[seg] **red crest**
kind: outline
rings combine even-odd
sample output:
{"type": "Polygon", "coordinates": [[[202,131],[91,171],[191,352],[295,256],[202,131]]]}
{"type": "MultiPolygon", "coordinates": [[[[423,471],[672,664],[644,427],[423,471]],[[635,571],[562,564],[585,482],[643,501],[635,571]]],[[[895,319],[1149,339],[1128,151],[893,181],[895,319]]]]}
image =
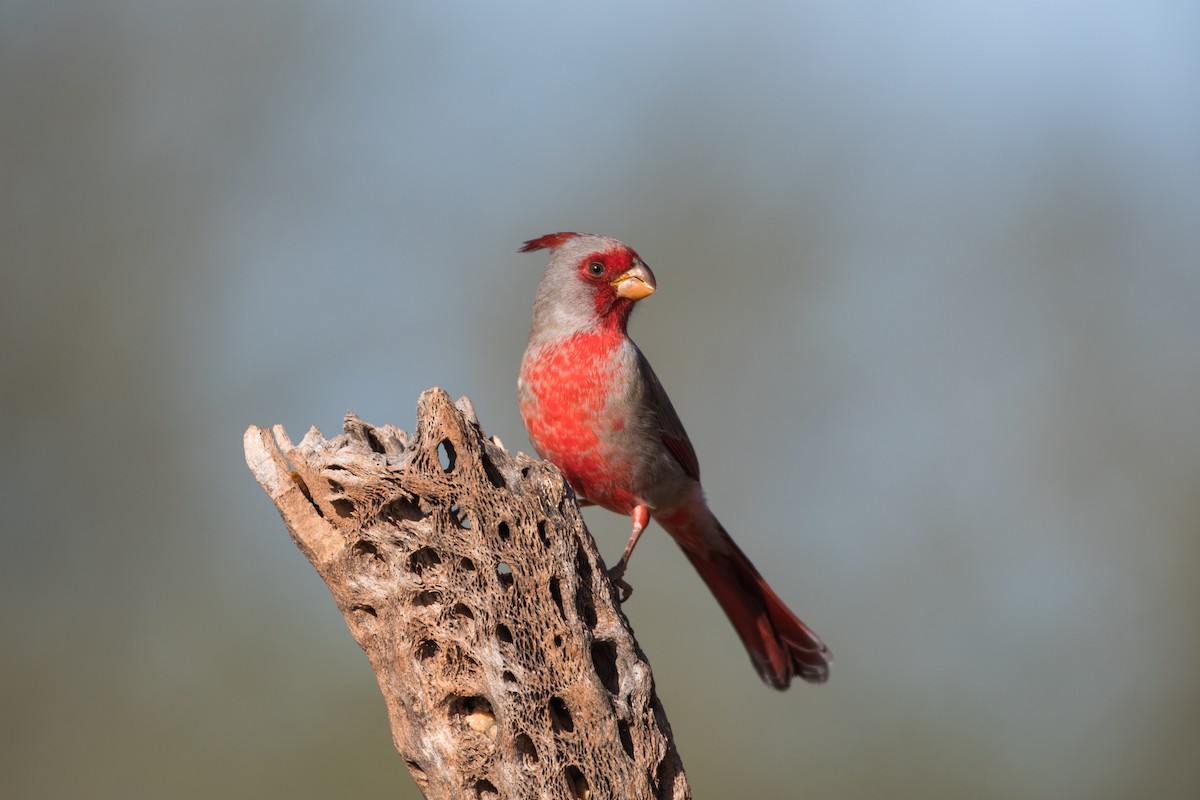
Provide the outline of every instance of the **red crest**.
{"type": "Polygon", "coordinates": [[[573,238],[584,234],[573,232],[559,232],[546,235],[526,241],[518,252],[530,252],[542,249],[554,249],[561,246],[568,241],[573,238]]]}

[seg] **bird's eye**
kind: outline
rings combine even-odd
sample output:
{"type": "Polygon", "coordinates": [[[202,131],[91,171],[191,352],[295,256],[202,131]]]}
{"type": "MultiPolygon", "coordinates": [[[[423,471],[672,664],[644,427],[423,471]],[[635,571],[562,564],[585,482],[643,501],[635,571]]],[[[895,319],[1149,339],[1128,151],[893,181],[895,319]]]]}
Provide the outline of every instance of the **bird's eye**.
{"type": "Polygon", "coordinates": [[[596,277],[600,277],[604,272],[604,265],[599,262],[591,262],[588,266],[588,271],[591,276],[596,277]]]}

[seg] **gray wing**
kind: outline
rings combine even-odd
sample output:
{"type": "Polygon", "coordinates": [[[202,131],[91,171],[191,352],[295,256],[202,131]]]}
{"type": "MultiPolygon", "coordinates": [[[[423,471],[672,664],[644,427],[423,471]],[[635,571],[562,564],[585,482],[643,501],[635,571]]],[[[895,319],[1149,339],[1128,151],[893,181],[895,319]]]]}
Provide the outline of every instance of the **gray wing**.
{"type": "Polygon", "coordinates": [[[699,481],[700,475],[698,460],[688,436],[665,390],[644,355],[637,348],[638,369],[645,381],[648,393],[646,401],[653,409],[656,416],[662,443],[683,468],[686,474],[694,480],[699,481]]]}

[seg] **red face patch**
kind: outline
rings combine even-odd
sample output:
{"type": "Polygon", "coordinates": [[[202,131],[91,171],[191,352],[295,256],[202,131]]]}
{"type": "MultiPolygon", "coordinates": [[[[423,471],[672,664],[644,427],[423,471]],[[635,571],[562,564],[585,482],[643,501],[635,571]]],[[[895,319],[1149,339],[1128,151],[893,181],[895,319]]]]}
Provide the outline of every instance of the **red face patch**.
{"type": "Polygon", "coordinates": [[[618,277],[632,268],[634,260],[638,258],[637,254],[627,247],[622,246],[605,251],[590,254],[581,259],[576,267],[576,273],[580,280],[591,287],[594,291],[593,300],[597,315],[623,328],[632,310],[633,301],[619,296],[612,284],[618,277]]]}

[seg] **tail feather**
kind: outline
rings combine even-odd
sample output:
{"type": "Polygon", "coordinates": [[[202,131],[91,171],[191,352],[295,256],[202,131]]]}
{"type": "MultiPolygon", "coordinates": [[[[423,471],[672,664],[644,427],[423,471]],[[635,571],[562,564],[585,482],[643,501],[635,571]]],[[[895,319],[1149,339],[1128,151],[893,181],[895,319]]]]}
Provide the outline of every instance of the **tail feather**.
{"type": "Polygon", "coordinates": [[[811,683],[824,683],[828,678],[832,655],[817,635],[794,614],[776,594],[712,514],[704,508],[706,519],[696,520],[689,513],[683,520],[678,517],[659,520],[680,546],[707,585],[736,630],[763,681],[780,691],[789,687],[793,675],[811,683]]]}

